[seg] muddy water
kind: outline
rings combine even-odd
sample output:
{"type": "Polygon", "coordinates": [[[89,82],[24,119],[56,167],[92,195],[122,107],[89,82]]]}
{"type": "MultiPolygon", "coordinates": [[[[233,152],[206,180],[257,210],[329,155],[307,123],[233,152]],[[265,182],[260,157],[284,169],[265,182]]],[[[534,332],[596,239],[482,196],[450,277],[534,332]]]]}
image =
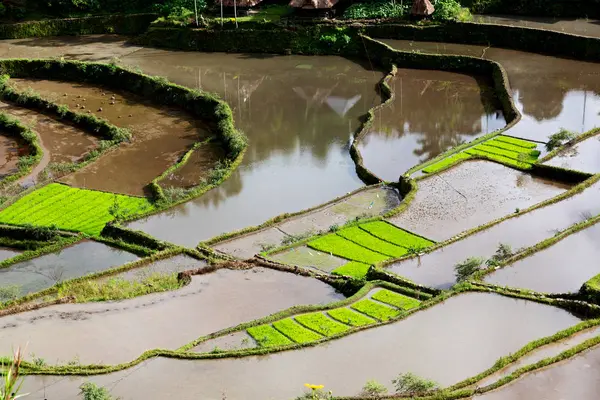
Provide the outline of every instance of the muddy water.
{"type": "Polygon", "coordinates": [[[406,210],[399,215],[389,220],[400,227],[437,241],[443,241],[463,231],[473,228],[514,212],[518,209],[523,209],[562,193],[568,187],[556,183],[538,178],[493,162],[483,161],[468,161],[439,174],[419,181],[417,194],[406,210]]]}
{"type": "Polygon", "coordinates": [[[596,183],[581,193],[562,201],[504,221],[490,228],[423,256],[419,259],[413,259],[390,265],[391,271],[422,284],[438,288],[448,288],[455,283],[454,266],[470,257],[479,257],[488,258],[493,255],[500,243],[510,245],[513,251],[533,245],[554,235],[556,231],[563,230],[576,223],[580,222],[589,216],[600,214],[600,183],[596,183]]]}
{"type": "Polygon", "coordinates": [[[210,176],[210,172],[217,162],[226,158],[225,152],[223,148],[219,143],[211,141],[210,143],[204,144],[193,152],[186,164],[176,170],[160,181],[160,185],[164,188],[184,188],[188,189],[197,185],[202,180],[207,180],[210,176]]]}
{"type": "Polygon", "coordinates": [[[394,101],[375,113],[375,119],[371,129],[361,141],[359,148],[363,156],[366,167],[385,180],[396,181],[400,175],[410,168],[434,157],[449,149],[505,126],[505,121],[499,104],[490,85],[482,79],[466,75],[439,71],[399,69],[396,77],[390,84],[395,97],[394,101]]]}
{"type": "Polygon", "coordinates": [[[396,49],[449,54],[455,54],[482,57],[499,62],[507,70],[515,104],[523,116],[522,120],[506,132],[511,135],[545,142],[549,136],[562,128],[581,133],[600,125],[600,69],[598,64],[558,58],[511,50],[483,46],[425,42],[415,42],[395,40],[381,40],[396,49]]]}
{"type": "Polygon", "coordinates": [[[5,248],[0,248],[0,261],[2,261],[16,256],[21,253],[20,252],[13,249],[5,248]]]}
{"type": "MultiPolygon", "coordinates": [[[[138,368],[110,375],[88,378],[98,384],[110,387],[113,395],[128,399],[169,397],[174,393],[183,400],[200,398],[210,400],[222,399],[224,393],[228,399],[282,399],[293,398],[302,393],[304,382],[323,384],[337,395],[356,395],[367,380],[374,379],[391,388],[391,380],[400,373],[409,372],[437,381],[444,386],[450,385],[490,367],[501,356],[517,350],[530,341],[548,335],[577,323],[579,319],[562,310],[539,304],[488,294],[477,293],[460,295],[396,323],[360,332],[323,345],[261,357],[207,361],[190,361],[158,359],[146,363],[138,368]]],[[[43,385],[55,384],[46,388],[48,398],[69,399],[76,394],[83,378],[62,380],[58,377],[31,377],[26,380],[24,391],[32,392],[32,399],[43,399],[43,385]]]]}
{"type": "Polygon", "coordinates": [[[556,356],[570,348],[582,343],[587,340],[600,335],[600,327],[594,327],[581,332],[562,340],[539,348],[503,369],[478,382],[476,386],[481,387],[486,386],[495,382],[501,378],[510,374],[523,366],[533,364],[543,359],[556,356]]]}
{"type": "Polygon", "coordinates": [[[595,225],[571,235],[550,247],[524,259],[516,262],[510,266],[500,269],[487,277],[484,281],[504,286],[525,288],[543,292],[556,292],[561,293],[578,291],[585,281],[600,273],[600,266],[598,262],[600,254],[600,224],[595,225]]]}
{"type": "Polygon", "coordinates": [[[476,22],[514,26],[526,27],[538,29],[542,29],[591,37],[600,37],[600,20],[594,19],[566,19],[523,16],[481,15],[476,15],[474,19],[476,22]]]}
{"type": "Polygon", "coordinates": [[[52,286],[59,282],[100,271],[132,261],[139,258],[130,253],[110,247],[100,243],[89,241],[84,241],[56,253],[50,254],[16,264],[7,268],[0,269],[0,282],[4,285],[18,285],[21,289],[21,295],[39,291],[52,286]]]}
{"type": "Polygon", "coordinates": [[[55,163],[68,163],[77,161],[85,154],[94,148],[98,145],[99,139],[71,125],[57,121],[39,113],[12,105],[0,102],[0,111],[18,119],[25,125],[32,129],[38,136],[39,141],[44,153],[43,158],[29,175],[21,180],[21,184],[25,186],[30,186],[38,181],[37,176],[50,162],[55,163]]]}
{"type": "Polygon", "coordinates": [[[20,156],[27,155],[29,151],[27,147],[21,144],[11,136],[5,136],[3,132],[0,131],[0,179],[6,176],[17,172],[18,168],[18,160],[20,156]]]}
{"type": "Polygon", "coordinates": [[[562,150],[559,154],[548,161],[544,164],[586,172],[594,174],[600,172],[600,135],[596,135],[579,143],[574,146],[562,150]]]}
{"type": "Polygon", "coordinates": [[[178,255],[173,257],[153,262],[147,265],[104,278],[106,280],[116,278],[132,281],[140,281],[154,274],[171,274],[198,268],[208,265],[205,261],[195,259],[185,255],[178,255]]]}
{"type": "Polygon", "coordinates": [[[270,218],[285,212],[293,212],[312,207],[360,187],[362,183],[356,175],[353,163],[348,154],[348,145],[353,133],[359,126],[359,117],[382,100],[374,88],[384,73],[371,71],[368,66],[338,57],[279,56],[178,52],[144,49],[123,58],[123,63],[139,67],[147,73],[163,76],[176,83],[213,92],[225,99],[232,108],[236,126],[243,130],[249,138],[249,146],[242,164],[221,186],[192,201],[161,214],[129,225],[163,239],[190,246],[221,233],[259,224],[270,218]]]}
{"type": "Polygon", "coordinates": [[[317,280],[277,271],[257,268],[245,271],[220,270],[214,273],[193,277],[191,284],[177,291],[147,295],[139,298],[117,302],[60,305],[0,319],[0,354],[7,354],[14,346],[26,342],[30,343],[28,350],[50,363],[71,361],[77,355],[82,363],[117,363],[132,360],[148,349],[161,348],[175,349],[199,337],[221,329],[268,315],[295,305],[308,304],[322,304],[343,299],[331,287],[317,280]]]}
{"type": "Polygon", "coordinates": [[[133,137],[132,144],[122,144],[118,150],[109,152],[93,163],[81,170],[64,178],[62,182],[78,187],[135,195],[144,195],[144,187],[173,164],[198,141],[205,140],[210,134],[199,121],[195,120],[189,115],[173,108],[157,106],[142,98],[125,92],[117,93],[92,85],[53,81],[16,79],[11,81],[20,91],[30,87],[44,97],[68,106],[72,109],[81,112],[90,111],[94,114],[109,121],[117,126],[130,129],[133,137]]]}
{"type": "Polygon", "coordinates": [[[502,400],[533,399],[556,400],[574,399],[581,400],[596,400],[600,391],[600,378],[598,372],[600,368],[600,346],[597,346],[575,357],[550,366],[545,369],[525,375],[520,379],[497,390],[474,398],[478,400],[502,400]]]}

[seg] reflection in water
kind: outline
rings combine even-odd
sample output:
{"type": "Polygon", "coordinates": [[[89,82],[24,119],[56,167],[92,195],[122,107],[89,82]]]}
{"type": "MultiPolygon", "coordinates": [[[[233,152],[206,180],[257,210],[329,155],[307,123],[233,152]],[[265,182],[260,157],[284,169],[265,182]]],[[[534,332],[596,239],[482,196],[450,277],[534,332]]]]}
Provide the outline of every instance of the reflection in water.
{"type": "Polygon", "coordinates": [[[296,211],[319,204],[358,188],[363,184],[355,174],[354,165],[348,154],[348,144],[354,132],[359,126],[359,117],[381,100],[374,87],[384,74],[368,70],[363,65],[338,57],[261,56],[171,52],[147,49],[138,51],[122,60],[127,64],[138,66],[147,73],[164,76],[176,83],[219,94],[231,106],[236,124],[249,137],[249,145],[242,165],[219,187],[192,201],[161,214],[130,225],[166,240],[193,246],[199,241],[221,233],[257,224],[280,213],[296,211]]]}
{"type": "Polygon", "coordinates": [[[400,69],[396,77],[390,84],[395,97],[394,101],[376,112],[372,129],[361,141],[359,148],[364,158],[366,167],[385,180],[395,180],[408,169],[432,158],[453,147],[500,128],[506,124],[491,87],[479,79],[466,75],[437,71],[425,71],[400,69]]]}
{"type": "Polygon", "coordinates": [[[455,54],[482,57],[499,62],[507,72],[513,92],[513,98],[516,106],[524,117],[506,133],[511,135],[539,141],[546,141],[548,136],[562,128],[582,133],[600,125],[600,69],[596,63],[585,62],[511,50],[472,45],[426,42],[413,42],[401,40],[380,40],[395,48],[403,50],[416,50],[444,54],[455,54]]]}

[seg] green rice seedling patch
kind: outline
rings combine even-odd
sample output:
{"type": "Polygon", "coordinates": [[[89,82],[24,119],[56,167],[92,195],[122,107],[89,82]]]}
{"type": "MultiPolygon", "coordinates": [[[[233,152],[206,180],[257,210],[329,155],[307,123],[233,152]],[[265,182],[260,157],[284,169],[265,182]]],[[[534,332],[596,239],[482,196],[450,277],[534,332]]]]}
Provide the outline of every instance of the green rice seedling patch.
{"type": "Polygon", "coordinates": [[[386,321],[390,319],[399,315],[400,311],[396,309],[377,303],[369,299],[363,299],[353,304],[351,307],[352,308],[369,316],[381,321],[386,321]]]}
{"type": "Polygon", "coordinates": [[[533,142],[521,139],[511,137],[502,135],[498,135],[500,136],[496,136],[493,140],[507,143],[528,149],[535,149],[537,146],[537,144],[533,142]]]}
{"type": "Polygon", "coordinates": [[[348,308],[339,308],[328,311],[327,313],[330,317],[343,323],[351,326],[358,327],[372,324],[376,322],[376,321],[364,315],[354,311],[348,308]]]}
{"type": "Polygon", "coordinates": [[[247,333],[256,341],[259,346],[264,347],[283,346],[292,344],[292,341],[270,325],[260,325],[262,326],[251,327],[247,329],[247,333]]]}
{"type": "Polygon", "coordinates": [[[435,173],[448,167],[449,166],[471,157],[470,155],[464,152],[459,152],[443,159],[433,164],[428,166],[422,170],[425,173],[430,174],[435,173]]]}
{"type": "Polygon", "coordinates": [[[489,145],[484,143],[474,147],[473,149],[486,152],[491,154],[508,158],[515,160],[518,160],[523,162],[532,163],[536,161],[537,157],[535,157],[530,154],[523,152],[521,153],[489,145]]]}
{"type": "Polygon", "coordinates": [[[516,167],[514,168],[526,170],[527,169],[531,169],[531,163],[519,161],[512,158],[494,154],[484,151],[476,149],[470,149],[466,151],[466,152],[472,155],[477,156],[482,156],[506,165],[516,167]]]}
{"type": "Polygon", "coordinates": [[[421,303],[416,299],[385,289],[381,289],[371,297],[376,300],[396,307],[401,309],[408,310],[418,307],[421,303]]]}
{"type": "Polygon", "coordinates": [[[351,261],[331,271],[332,274],[343,275],[354,277],[354,278],[361,279],[365,277],[371,265],[359,262],[351,261]]]}
{"type": "Polygon", "coordinates": [[[405,248],[397,246],[389,242],[380,239],[361,229],[357,226],[346,228],[335,233],[340,236],[362,246],[391,257],[398,258],[406,254],[407,250],[405,248]]]}
{"type": "Polygon", "coordinates": [[[273,327],[286,336],[298,344],[312,342],[322,338],[322,336],[313,331],[306,328],[296,322],[291,318],[285,318],[287,319],[280,320],[273,323],[273,327]]]}
{"type": "Polygon", "coordinates": [[[297,322],[325,336],[331,336],[347,331],[349,327],[341,323],[331,319],[324,314],[319,312],[308,314],[300,315],[294,318],[297,322]]]}
{"type": "Polygon", "coordinates": [[[314,240],[308,243],[309,247],[328,253],[342,257],[353,261],[357,261],[369,264],[374,264],[389,259],[390,257],[374,251],[370,250],[344,238],[335,234],[330,234],[314,240]]]}
{"type": "Polygon", "coordinates": [[[518,154],[524,154],[530,157],[536,161],[541,153],[539,150],[534,150],[528,149],[508,143],[504,142],[491,140],[484,143],[481,145],[498,148],[514,152],[518,154]]]}
{"type": "Polygon", "coordinates": [[[375,221],[360,225],[360,228],[381,239],[409,249],[422,249],[430,246],[434,244],[434,242],[401,229],[389,223],[382,221],[375,221]]]}
{"type": "Polygon", "coordinates": [[[52,183],[23,197],[0,213],[0,223],[16,225],[55,226],[60,229],[83,232],[94,236],[99,234],[107,222],[111,221],[117,217],[121,218],[149,211],[154,207],[148,199],[84,189],[73,188],[62,184],[52,183]]]}

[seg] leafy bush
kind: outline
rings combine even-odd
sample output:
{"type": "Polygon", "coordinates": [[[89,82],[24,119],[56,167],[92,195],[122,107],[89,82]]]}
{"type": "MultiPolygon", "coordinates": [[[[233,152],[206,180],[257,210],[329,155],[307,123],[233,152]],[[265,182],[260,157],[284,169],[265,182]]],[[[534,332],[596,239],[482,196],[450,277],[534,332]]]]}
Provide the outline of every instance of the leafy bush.
{"type": "Polygon", "coordinates": [[[454,269],[457,282],[460,282],[466,280],[473,274],[479,270],[484,260],[481,258],[475,257],[471,257],[466,260],[462,262],[455,265],[454,269]]]}
{"type": "Polygon", "coordinates": [[[472,16],[468,8],[462,6],[455,0],[438,0],[435,4],[435,10],[432,16],[434,20],[441,21],[450,20],[467,21],[472,20],[472,16]]]}
{"type": "Polygon", "coordinates": [[[153,11],[158,13],[169,18],[184,14],[187,12],[194,12],[189,10],[195,10],[195,6],[197,6],[199,12],[204,11],[207,7],[206,0],[196,0],[196,5],[193,0],[166,0],[162,2],[153,6],[153,11]]]}
{"type": "Polygon", "coordinates": [[[395,379],[392,382],[395,386],[397,393],[402,394],[412,395],[421,393],[436,389],[440,386],[436,382],[422,378],[412,373],[408,372],[408,373],[401,374],[395,379]]]}
{"type": "Polygon", "coordinates": [[[574,139],[576,136],[576,134],[561,127],[560,131],[549,136],[549,140],[546,144],[546,150],[551,151],[560,146],[564,143],[574,139]]]}
{"type": "Polygon", "coordinates": [[[408,5],[402,5],[386,1],[377,1],[379,2],[365,3],[359,3],[351,5],[343,14],[342,18],[349,19],[363,19],[386,18],[401,18],[407,14],[409,10],[408,5]]]}
{"type": "Polygon", "coordinates": [[[387,388],[383,385],[375,380],[368,380],[363,387],[360,395],[367,397],[373,397],[380,396],[387,393],[387,388]]]}
{"type": "Polygon", "coordinates": [[[489,267],[496,266],[512,256],[513,252],[510,245],[501,243],[498,247],[495,253],[491,258],[486,261],[486,265],[489,267]]]}
{"type": "Polygon", "coordinates": [[[86,382],[80,386],[81,394],[83,396],[83,400],[113,400],[113,398],[106,388],[100,387],[95,384],[90,382],[86,382]]]}

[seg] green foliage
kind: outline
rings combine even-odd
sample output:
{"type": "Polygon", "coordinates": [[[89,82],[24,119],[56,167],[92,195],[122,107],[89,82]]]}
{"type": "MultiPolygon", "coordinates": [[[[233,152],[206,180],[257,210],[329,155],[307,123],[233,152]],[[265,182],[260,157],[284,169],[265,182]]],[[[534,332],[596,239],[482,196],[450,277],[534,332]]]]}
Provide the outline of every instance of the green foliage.
{"type": "Polygon", "coordinates": [[[338,235],[344,238],[361,245],[362,246],[382,254],[397,258],[401,257],[407,253],[406,248],[400,247],[380,239],[368,233],[367,231],[363,230],[357,226],[343,229],[337,232],[338,235]]]}
{"type": "Polygon", "coordinates": [[[2,380],[2,385],[0,388],[0,400],[15,400],[24,397],[25,395],[19,393],[23,384],[23,380],[21,377],[21,371],[22,355],[20,349],[17,349],[12,360],[6,362],[4,359],[0,358],[0,376],[2,380]]]}
{"type": "Polygon", "coordinates": [[[556,148],[571,140],[572,140],[576,137],[576,133],[567,130],[562,127],[558,132],[553,134],[549,136],[549,139],[545,146],[547,151],[551,151],[556,148]]]}
{"type": "Polygon", "coordinates": [[[407,15],[409,11],[409,4],[403,5],[389,1],[376,1],[372,2],[358,3],[353,4],[345,10],[342,18],[347,19],[364,19],[387,18],[401,18],[407,15]]]}
{"type": "Polygon", "coordinates": [[[21,287],[17,285],[3,285],[5,286],[0,286],[0,303],[12,301],[17,299],[21,294],[21,287]]]}
{"type": "Polygon", "coordinates": [[[419,307],[420,301],[415,299],[386,289],[382,289],[375,293],[372,298],[376,300],[396,307],[405,310],[409,310],[413,308],[419,307]]]}
{"type": "Polygon", "coordinates": [[[386,394],[388,390],[385,386],[375,380],[368,380],[363,387],[360,396],[371,397],[375,397],[380,396],[386,394]]]}
{"type": "Polygon", "coordinates": [[[372,301],[368,299],[363,299],[353,304],[351,307],[352,308],[363,313],[380,321],[386,321],[399,315],[400,311],[372,301]]]}
{"type": "Polygon", "coordinates": [[[450,166],[460,162],[461,161],[470,158],[470,155],[464,152],[459,152],[443,159],[436,163],[432,164],[421,170],[425,173],[432,174],[438,172],[447,168],[450,166]]]}
{"type": "Polygon", "coordinates": [[[260,325],[262,326],[251,327],[247,329],[247,333],[256,341],[258,345],[262,347],[281,346],[292,344],[292,341],[270,325],[260,325]]]}
{"type": "Polygon", "coordinates": [[[316,239],[308,243],[308,246],[317,250],[332,254],[351,260],[371,264],[377,263],[388,259],[389,257],[382,254],[378,253],[356,244],[335,234],[330,234],[316,239]]]}
{"type": "Polygon", "coordinates": [[[331,271],[332,274],[349,276],[359,279],[364,279],[371,265],[359,262],[351,261],[331,271]]]}
{"type": "Polygon", "coordinates": [[[273,327],[295,342],[298,343],[307,343],[315,341],[321,339],[322,337],[316,333],[310,330],[305,328],[290,318],[280,320],[273,323],[273,327]]]}
{"type": "Polygon", "coordinates": [[[433,390],[438,389],[439,385],[434,381],[425,379],[418,376],[412,373],[408,372],[409,373],[400,374],[397,378],[392,381],[396,389],[396,393],[406,395],[414,395],[433,390]]]}
{"type": "Polygon", "coordinates": [[[98,235],[106,223],[114,219],[110,212],[115,210],[115,201],[117,201],[119,217],[125,217],[146,212],[152,209],[153,205],[146,199],[91,190],[73,188],[65,185],[52,183],[23,197],[0,213],[0,222],[13,225],[20,225],[29,224],[41,227],[51,227],[55,226],[61,229],[84,232],[93,235],[98,235]]]}
{"type": "Polygon", "coordinates": [[[483,262],[483,258],[474,257],[470,257],[464,261],[455,265],[454,268],[457,282],[461,282],[466,280],[472,275],[480,269],[483,262]]]}
{"type": "Polygon", "coordinates": [[[73,296],[76,302],[107,301],[120,300],[132,298],[152,293],[168,291],[177,289],[181,287],[181,283],[179,282],[175,273],[167,274],[154,273],[140,280],[127,280],[120,278],[112,278],[105,281],[87,280],[63,283],[58,289],[58,298],[73,296]]]}
{"type": "MultiPolygon", "coordinates": [[[[174,19],[188,13],[188,17],[194,14],[195,7],[194,0],[164,0],[153,5],[153,11],[158,13],[169,18],[170,19],[174,19]]],[[[205,10],[207,6],[206,0],[196,0],[196,4],[199,13],[205,10]]]]}
{"type": "Polygon", "coordinates": [[[428,240],[404,230],[398,228],[391,224],[384,221],[376,221],[363,224],[360,225],[360,228],[381,239],[406,248],[409,249],[423,249],[434,244],[434,242],[428,240]]]}
{"type": "Polygon", "coordinates": [[[493,138],[492,141],[497,142],[502,142],[521,147],[528,149],[535,149],[537,146],[537,144],[533,142],[521,139],[503,135],[500,135],[493,138]]]}
{"type": "Polygon", "coordinates": [[[318,313],[303,314],[295,317],[295,320],[306,327],[315,331],[325,336],[332,336],[346,331],[350,328],[342,324],[329,318],[323,313],[317,312],[318,313]]]}
{"type": "Polygon", "coordinates": [[[472,20],[472,16],[468,8],[464,7],[459,3],[455,0],[439,0],[435,2],[435,10],[432,16],[433,19],[437,21],[455,20],[464,22],[472,20]]]}
{"type": "Polygon", "coordinates": [[[346,307],[330,310],[327,312],[332,318],[350,326],[358,327],[375,323],[375,321],[364,315],[356,312],[346,307]]]}
{"type": "Polygon", "coordinates": [[[514,254],[510,245],[501,243],[498,247],[495,253],[491,258],[486,261],[486,266],[491,267],[499,265],[514,254]]]}
{"type": "Polygon", "coordinates": [[[100,387],[95,384],[90,382],[86,382],[80,386],[80,390],[81,390],[80,394],[83,398],[83,400],[113,400],[112,396],[108,390],[102,387],[100,387]]]}

